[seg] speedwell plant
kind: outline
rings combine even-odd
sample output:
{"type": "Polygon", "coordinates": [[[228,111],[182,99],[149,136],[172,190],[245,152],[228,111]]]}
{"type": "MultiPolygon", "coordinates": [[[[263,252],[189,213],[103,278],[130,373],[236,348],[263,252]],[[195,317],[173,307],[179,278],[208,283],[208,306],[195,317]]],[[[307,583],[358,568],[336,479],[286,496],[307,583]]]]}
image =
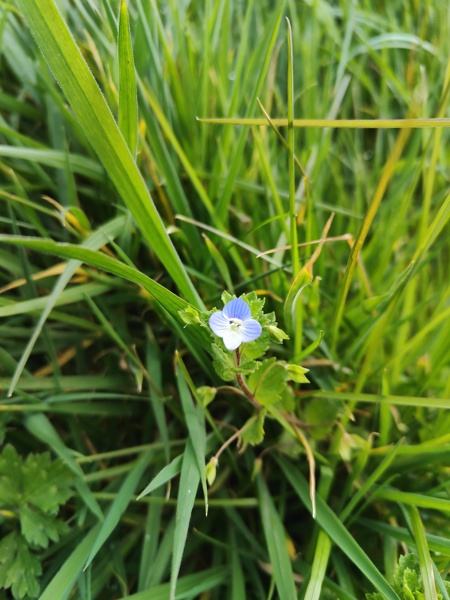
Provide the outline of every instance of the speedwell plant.
{"type": "MultiPolygon", "coordinates": [[[[300,423],[294,414],[295,402],[294,391],[289,382],[304,383],[309,382],[305,375],[308,370],[296,364],[292,364],[274,357],[263,359],[272,342],[280,344],[289,337],[282,329],[278,328],[274,312],[264,313],[264,299],[258,297],[255,292],[244,294],[238,298],[225,291],[222,295],[223,309],[199,312],[190,308],[180,312],[180,316],[187,325],[207,328],[213,338],[212,347],[213,365],[218,376],[225,381],[235,381],[236,389],[254,407],[254,413],[222,446],[208,464],[206,469],[208,481],[211,486],[216,477],[216,468],[221,452],[233,441],[254,445],[260,444],[264,438],[264,421],[266,417],[275,418],[296,439],[304,439],[299,430],[300,423]]],[[[202,397],[206,399],[205,404],[210,402],[216,393],[205,394],[203,389],[202,397]]]]}

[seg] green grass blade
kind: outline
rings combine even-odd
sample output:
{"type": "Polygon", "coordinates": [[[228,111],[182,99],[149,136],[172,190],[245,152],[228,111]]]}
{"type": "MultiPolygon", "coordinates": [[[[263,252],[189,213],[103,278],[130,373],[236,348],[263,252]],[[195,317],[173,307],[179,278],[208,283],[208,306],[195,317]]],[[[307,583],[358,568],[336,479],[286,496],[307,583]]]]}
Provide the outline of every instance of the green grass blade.
{"type": "MultiPolygon", "coordinates": [[[[203,593],[213,589],[223,583],[229,575],[229,570],[221,566],[202,571],[189,575],[183,577],[178,580],[176,594],[172,597],[176,600],[200,598],[203,593]]],[[[163,584],[158,586],[152,587],[147,590],[123,597],[119,600],[165,600],[169,597],[170,589],[169,584],[163,584]]]]}
{"type": "Polygon", "coordinates": [[[288,553],[286,537],[280,517],[265,483],[260,474],[257,481],[260,511],[262,523],[276,586],[280,597],[284,600],[297,600],[297,595],[290,558],[288,553]]]}
{"type": "Polygon", "coordinates": [[[174,248],[123,137],[92,74],[53,1],[43,0],[37,3],[32,0],[19,0],[19,6],[43,54],[91,143],[109,175],[142,231],[144,237],[155,252],[185,297],[198,308],[203,304],[190,280],[182,263],[174,248]]]}
{"type": "Polygon", "coordinates": [[[312,396],[333,399],[342,401],[347,400],[355,402],[360,402],[377,403],[381,404],[386,403],[402,406],[411,406],[429,408],[435,408],[450,409],[450,398],[421,397],[389,395],[384,396],[375,394],[359,393],[347,392],[320,391],[312,393],[312,396]]]}
{"type": "Polygon", "coordinates": [[[345,522],[350,515],[351,515],[359,501],[371,490],[375,484],[390,466],[396,457],[401,446],[402,440],[400,440],[395,446],[391,448],[389,452],[382,461],[373,471],[367,479],[355,493],[339,516],[342,522],[345,522]]]}
{"type": "MultiPolygon", "coordinates": [[[[31,353],[49,315],[60,297],[62,292],[67,285],[74,274],[81,264],[79,261],[70,261],[67,266],[64,272],[59,278],[50,296],[45,299],[45,305],[39,320],[15,370],[8,392],[8,396],[12,395],[25,367],[31,353]]],[[[106,239],[115,238],[120,232],[124,222],[124,217],[119,217],[106,224],[86,239],[82,245],[95,250],[104,245],[106,239]]]]}
{"type": "Polygon", "coordinates": [[[423,524],[417,508],[413,506],[406,507],[410,518],[412,531],[416,545],[424,590],[424,595],[427,600],[438,600],[433,569],[433,562],[430,556],[428,545],[423,524]]]}
{"type": "MultiPolygon", "coordinates": [[[[397,595],[367,555],[357,543],[338,518],[322,499],[319,495],[316,499],[317,506],[316,511],[316,517],[317,521],[321,527],[329,536],[333,541],[355,565],[372,583],[378,590],[386,596],[387,600],[399,600],[397,595]]],[[[293,467],[293,465],[287,461],[281,459],[277,461],[293,488],[300,498],[307,509],[311,512],[312,510],[309,485],[299,471],[293,467]]]]}
{"type": "Polygon", "coordinates": [[[195,454],[199,475],[202,485],[205,502],[205,514],[207,517],[208,511],[208,493],[207,489],[205,460],[206,450],[206,436],[204,418],[202,410],[199,405],[195,406],[187,382],[189,374],[179,353],[177,351],[176,378],[182,407],[189,433],[189,437],[195,454]]]}
{"type": "Polygon", "coordinates": [[[176,457],[158,473],[140,494],[137,498],[138,501],[143,497],[149,494],[156,489],[161,486],[168,482],[180,473],[182,468],[183,460],[183,454],[176,457]]]}
{"type": "Polygon", "coordinates": [[[128,11],[126,0],[122,0],[120,6],[118,48],[119,84],[119,110],[118,115],[119,127],[134,159],[136,155],[138,123],[137,90],[136,76],[133,53],[130,27],[128,11]]]}
{"type": "MultiPolygon", "coordinates": [[[[422,118],[414,119],[407,118],[403,119],[293,119],[293,127],[302,128],[311,128],[358,129],[411,129],[434,128],[445,128],[450,127],[450,118],[422,118]]],[[[204,123],[223,125],[252,126],[268,126],[269,124],[266,119],[260,118],[208,118],[198,117],[198,121],[204,123]]],[[[288,119],[284,118],[274,118],[270,120],[276,127],[288,127],[288,119]]]]}
{"type": "Polygon", "coordinates": [[[100,531],[100,523],[88,533],[81,542],[76,545],[75,548],[54,576],[40,596],[39,600],[66,600],[71,593],[82,570],[91,549],[100,531]]]}
{"type": "Polygon", "coordinates": [[[138,484],[153,455],[152,451],[146,451],[139,459],[134,467],[129,473],[116,496],[103,522],[99,533],[92,548],[85,566],[84,571],[88,568],[101,548],[117,526],[123,514],[127,508],[135,492],[136,487],[138,484]]]}
{"type": "Polygon", "coordinates": [[[290,228],[291,259],[293,272],[295,277],[299,270],[299,260],[297,244],[298,244],[297,225],[296,209],[295,188],[295,164],[294,160],[295,152],[294,130],[293,126],[294,112],[294,76],[293,53],[292,28],[289,20],[286,16],[287,36],[287,93],[288,127],[287,139],[288,147],[288,167],[290,228]]]}
{"type": "Polygon", "coordinates": [[[81,468],[74,459],[72,453],[65,445],[56,430],[46,416],[42,414],[34,414],[25,418],[25,426],[34,436],[49,446],[67,465],[77,477],[76,486],[78,492],[87,506],[99,520],[103,521],[103,514],[99,505],[84,480],[84,474],[81,468]]]}
{"type": "Polygon", "coordinates": [[[339,331],[346,301],[352,279],[361,250],[368,234],[373,221],[377,213],[389,183],[411,133],[408,129],[402,129],[399,134],[395,144],[381,174],[380,178],[365,216],[357,236],[351,250],[344,275],[339,289],[333,325],[332,344],[336,346],[339,331]]]}
{"type": "MultiPolygon", "coordinates": [[[[284,1],[281,2],[273,19],[273,25],[270,30],[262,53],[264,57],[264,61],[260,71],[257,83],[252,91],[252,95],[248,103],[248,112],[251,113],[254,109],[257,103],[257,99],[261,92],[262,86],[268,70],[271,57],[276,40],[284,8],[284,1]]],[[[234,158],[229,171],[222,194],[217,205],[217,214],[221,222],[226,222],[228,208],[238,170],[241,165],[245,144],[247,137],[247,131],[244,129],[241,133],[234,154],[234,158]]]]}
{"type": "MultiPolygon", "coordinates": [[[[177,312],[188,307],[188,303],[184,300],[136,269],[118,261],[98,251],[71,244],[57,243],[50,239],[32,238],[25,238],[18,236],[0,235],[0,242],[26,247],[63,257],[72,258],[114,274],[140,285],[150,293],[180,324],[184,325],[177,312]]],[[[190,328],[189,332],[206,347],[210,346],[210,339],[207,333],[197,328],[190,328]]],[[[3,307],[5,312],[9,307],[3,307]]],[[[88,284],[92,286],[101,284],[88,284]]]]}
{"type": "Polygon", "coordinates": [[[322,529],[318,536],[310,578],[305,595],[304,600],[320,600],[320,596],[325,576],[332,545],[332,543],[328,535],[322,529]]]}
{"type": "Polygon", "coordinates": [[[176,515],[176,522],[174,535],[172,564],[169,600],[175,600],[176,594],[177,582],[183,554],[188,532],[191,515],[194,505],[195,498],[200,480],[200,475],[195,452],[193,448],[191,440],[188,440],[184,454],[179,487],[178,499],[176,515]]]}

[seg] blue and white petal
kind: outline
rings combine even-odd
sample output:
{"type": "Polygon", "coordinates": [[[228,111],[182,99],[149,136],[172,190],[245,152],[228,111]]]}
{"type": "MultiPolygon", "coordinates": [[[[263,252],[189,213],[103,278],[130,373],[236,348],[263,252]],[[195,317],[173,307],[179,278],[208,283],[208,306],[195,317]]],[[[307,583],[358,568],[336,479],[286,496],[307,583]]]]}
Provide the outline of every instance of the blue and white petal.
{"type": "Polygon", "coordinates": [[[242,336],[240,331],[235,331],[229,330],[223,334],[223,340],[225,347],[229,350],[236,350],[243,341],[242,336]]]}
{"type": "Polygon", "coordinates": [[[227,317],[231,318],[235,318],[243,320],[249,319],[251,316],[251,312],[249,307],[247,303],[243,300],[239,298],[236,298],[227,303],[224,308],[223,311],[227,317]]]}
{"type": "Polygon", "coordinates": [[[254,319],[246,319],[242,324],[239,330],[240,335],[243,342],[250,342],[256,339],[261,335],[262,331],[262,327],[260,323],[254,319]]]}
{"type": "Polygon", "coordinates": [[[221,337],[230,330],[229,319],[225,316],[224,312],[219,310],[211,314],[209,321],[209,325],[212,330],[217,336],[221,337]]]}

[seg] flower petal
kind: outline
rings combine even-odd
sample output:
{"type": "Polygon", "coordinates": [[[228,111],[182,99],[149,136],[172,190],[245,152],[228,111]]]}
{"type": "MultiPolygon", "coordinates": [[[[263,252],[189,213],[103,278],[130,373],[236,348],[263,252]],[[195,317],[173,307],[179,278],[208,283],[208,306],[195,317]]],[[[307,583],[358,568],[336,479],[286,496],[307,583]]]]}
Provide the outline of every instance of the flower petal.
{"type": "Polygon", "coordinates": [[[241,336],[243,342],[250,342],[256,339],[261,335],[262,331],[262,327],[260,323],[254,319],[246,319],[242,324],[239,332],[241,336]]]}
{"type": "Polygon", "coordinates": [[[223,311],[227,317],[232,318],[239,318],[237,319],[245,320],[251,317],[251,312],[249,307],[247,303],[243,300],[239,298],[236,298],[227,303],[224,307],[223,311]]]}
{"type": "Polygon", "coordinates": [[[229,320],[222,311],[219,310],[211,314],[209,321],[209,325],[212,330],[217,336],[221,337],[230,330],[229,320]]]}
{"type": "Polygon", "coordinates": [[[243,341],[241,331],[233,331],[229,330],[223,334],[223,340],[225,347],[229,350],[235,350],[243,341]]]}

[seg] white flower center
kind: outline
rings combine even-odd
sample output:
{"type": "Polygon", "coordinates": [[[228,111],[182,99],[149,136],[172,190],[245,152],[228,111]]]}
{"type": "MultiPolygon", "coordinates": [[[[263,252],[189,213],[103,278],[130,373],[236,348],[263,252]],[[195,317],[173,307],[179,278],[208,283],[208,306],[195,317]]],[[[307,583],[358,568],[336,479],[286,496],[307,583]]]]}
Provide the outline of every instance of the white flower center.
{"type": "Polygon", "coordinates": [[[238,332],[243,322],[244,321],[238,318],[230,318],[229,321],[229,326],[230,330],[234,332],[238,332]]]}

